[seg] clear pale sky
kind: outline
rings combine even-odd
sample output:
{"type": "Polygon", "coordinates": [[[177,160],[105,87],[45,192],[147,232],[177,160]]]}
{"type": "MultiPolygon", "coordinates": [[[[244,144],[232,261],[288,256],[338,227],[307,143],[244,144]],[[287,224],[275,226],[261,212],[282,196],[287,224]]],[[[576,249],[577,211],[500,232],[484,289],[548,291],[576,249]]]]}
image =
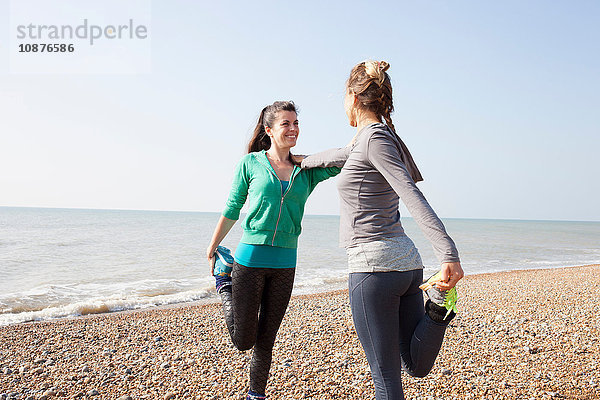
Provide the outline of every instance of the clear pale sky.
{"type": "MultiPolygon", "coordinates": [[[[355,133],[346,120],[342,104],[344,83],[353,64],[368,58],[389,61],[396,111],[393,117],[397,130],[410,149],[426,180],[418,185],[441,217],[582,220],[600,220],[600,166],[598,154],[600,141],[600,2],[596,1],[391,1],[368,6],[363,2],[227,2],[152,1],[150,30],[152,61],[150,74],[10,74],[8,65],[9,41],[8,0],[0,0],[0,206],[15,206],[220,211],[227,196],[235,164],[242,154],[261,107],[276,100],[294,100],[300,108],[301,133],[296,153],[308,153],[345,145],[355,133]]],[[[338,214],[338,200],[334,179],[319,186],[307,205],[307,214],[338,214]]]]}

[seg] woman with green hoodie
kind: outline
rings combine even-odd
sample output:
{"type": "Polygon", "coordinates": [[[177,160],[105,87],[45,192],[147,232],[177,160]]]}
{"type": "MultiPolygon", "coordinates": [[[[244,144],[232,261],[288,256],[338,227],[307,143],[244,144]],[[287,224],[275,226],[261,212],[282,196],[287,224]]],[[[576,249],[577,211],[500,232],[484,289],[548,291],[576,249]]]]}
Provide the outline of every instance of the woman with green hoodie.
{"type": "MultiPolygon", "coordinates": [[[[293,286],[297,254],[297,244],[306,200],[319,182],[339,174],[340,167],[301,169],[289,150],[296,145],[299,132],[297,110],[293,102],[278,101],[263,109],[248,148],[248,152],[237,165],[230,194],[207,250],[207,257],[213,270],[217,248],[239,217],[242,206],[247,200],[249,204],[247,215],[242,224],[243,234],[235,253],[231,276],[215,276],[217,291],[221,297],[226,322],[233,344],[241,351],[254,347],[250,368],[250,389],[246,399],[265,399],[265,390],[269,373],[275,337],[287,308],[293,286]]],[[[323,164],[342,166],[348,156],[350,148],[327,151],[315,157],[323,157],[323,164]]]]}

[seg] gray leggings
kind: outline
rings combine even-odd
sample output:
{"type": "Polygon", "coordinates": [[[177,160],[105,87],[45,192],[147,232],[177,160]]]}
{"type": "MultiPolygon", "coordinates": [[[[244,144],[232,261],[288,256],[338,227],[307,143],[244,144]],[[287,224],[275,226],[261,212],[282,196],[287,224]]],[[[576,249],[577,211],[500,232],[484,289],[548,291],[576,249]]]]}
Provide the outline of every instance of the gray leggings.
{"type": "Polygon", "coordinates": [[[422,283],[423,271],[420,269],[402,272],[397,271],[366,273],[350,273],[349,278],[349,286],[350,300],[354,325],[370,366],[372,377],[374,382],[377,400],[404,400],[401,377],[402,368],[411,376],[424,377],[429,373],[440,350],[445,331],[446,325],[435,322],[425,314],[422,291],[417,287],[422,283]]]}

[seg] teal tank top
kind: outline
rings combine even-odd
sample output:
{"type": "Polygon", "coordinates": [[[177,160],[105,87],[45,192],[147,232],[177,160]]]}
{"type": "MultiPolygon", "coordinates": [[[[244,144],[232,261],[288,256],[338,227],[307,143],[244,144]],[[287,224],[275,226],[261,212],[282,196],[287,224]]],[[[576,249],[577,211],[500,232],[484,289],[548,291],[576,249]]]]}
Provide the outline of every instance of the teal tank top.
{"type": "Polygon", "coordinates": [[[297,253],[297,248],[286,248],[267,245],[258,245],[243,243],[239,243],[234,256],[235,261],[239,264],[247,267],[262,268],[292,268],[296,267],[297,253]]]}

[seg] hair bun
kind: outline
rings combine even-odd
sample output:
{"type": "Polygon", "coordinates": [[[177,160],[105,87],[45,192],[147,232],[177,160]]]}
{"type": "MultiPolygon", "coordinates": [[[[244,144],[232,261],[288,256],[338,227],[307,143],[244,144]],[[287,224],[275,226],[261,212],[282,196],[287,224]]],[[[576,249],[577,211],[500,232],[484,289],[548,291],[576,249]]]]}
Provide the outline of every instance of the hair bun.
{"type": "Polygon", "coordinates": [[[389,69],[390,65],[385,61],[377,61],[369,60],[364,62],[365,67],[365,71],[369,77],[375,80],[380,87],[384,83],[386,75],[385,72],[389,69]]]}

